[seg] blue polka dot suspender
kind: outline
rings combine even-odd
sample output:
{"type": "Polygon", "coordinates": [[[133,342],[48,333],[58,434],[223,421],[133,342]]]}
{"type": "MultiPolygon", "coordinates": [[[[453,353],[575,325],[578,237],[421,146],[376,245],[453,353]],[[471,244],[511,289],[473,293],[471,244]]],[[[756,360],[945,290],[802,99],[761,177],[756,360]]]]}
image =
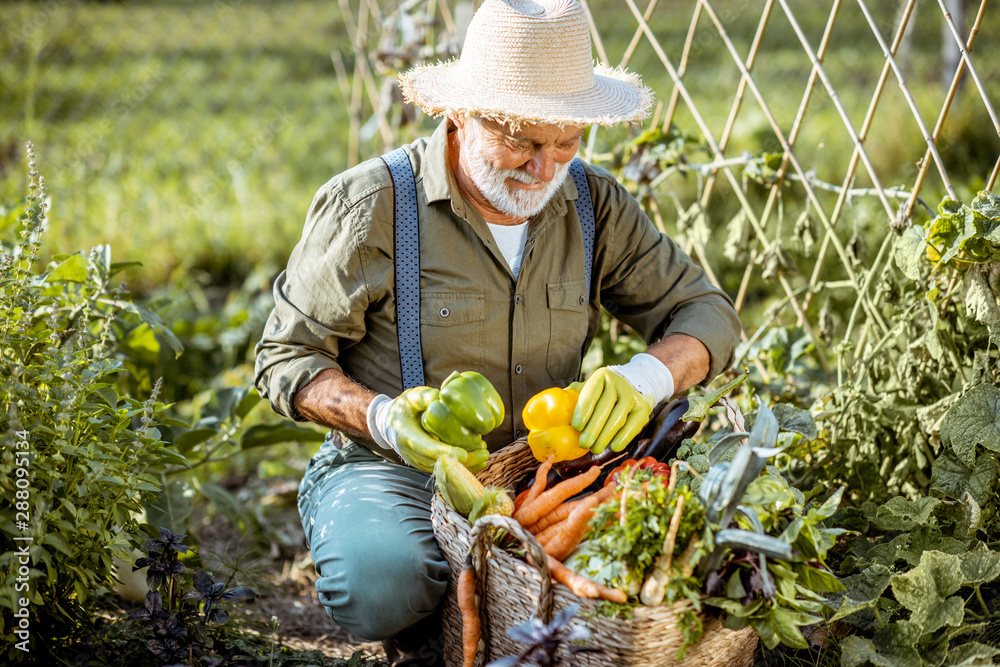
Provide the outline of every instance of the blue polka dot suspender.
{"type": "MultiPolygon", "coordinates": [[[[415,181],[409,157],[401,147],[381,157],[389,170],[394,188],[394,271],[397,332],[400,354],[401,375],[404,390],[424,384],[424,378],[420,334],[419,230],[417,199],[415,181]]],[[[578,197],[575,203],[584,238],[586,294],[590,294],[595,228],[595,216],[587,178],[580,160],[574,159],[570,166],[570,174],[578,190],[578,197]]]]}

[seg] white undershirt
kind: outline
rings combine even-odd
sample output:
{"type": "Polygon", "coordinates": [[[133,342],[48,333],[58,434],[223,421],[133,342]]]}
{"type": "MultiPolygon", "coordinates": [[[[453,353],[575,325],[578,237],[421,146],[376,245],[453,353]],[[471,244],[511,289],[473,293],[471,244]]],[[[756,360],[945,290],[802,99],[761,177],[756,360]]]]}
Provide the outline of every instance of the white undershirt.
{"type": "Polygon", "coordinates": [[[486,223],[491,231],[501,253],[510,267],[515,279],[518,275],[526,242],[528,227],[528,221],[515,225],[501,225],[486,223]]]}

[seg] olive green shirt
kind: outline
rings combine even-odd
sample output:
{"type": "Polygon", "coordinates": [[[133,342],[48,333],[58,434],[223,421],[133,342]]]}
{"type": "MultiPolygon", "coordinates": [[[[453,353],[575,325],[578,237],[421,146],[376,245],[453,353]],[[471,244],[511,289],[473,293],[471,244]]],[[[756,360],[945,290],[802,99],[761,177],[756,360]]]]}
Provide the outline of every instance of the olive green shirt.
{"type": "MultiPolygon", "coordinates": [[[[582,360],[598,328],[601,305],[649,342],[681,332],[699,339],[711,353],[710,380],[730,365],[741,326],[729,298],[665,235],[655,229],[635,199],[604,169],[585,165],[596,217],[591,293],[585,289],[583,236],[574,204],[578,192],[570,177],[540,213],[531,219],[519,274],[516,280],[480,213],[462,197],[447,157],[447,120],[431,135],[405,147],[414,170],[419,214],[420,266],[420,324],[425,383],[436,387],[453,371],[477,370],[487,376],[505,401],[504,423],[485,438],[492,452],[526,433],[520,412],[528,399],[546,387],[565,386],[578,379],[582,360]]],[[[308,214],[302,236],[273,287],[275,306],[256,351],[256,387],[279,414],[302,420],[293,407],[293,396],[326,368],[338,369],[368,388],[394,397],[403,391],[395,318],[393,247],[394,192],[388,169],[380,159],[371,159],[333,178],[320,189],[308,214]]],[[[357,440],[381,455],[387,454],[371,441],[357,440]]]]}

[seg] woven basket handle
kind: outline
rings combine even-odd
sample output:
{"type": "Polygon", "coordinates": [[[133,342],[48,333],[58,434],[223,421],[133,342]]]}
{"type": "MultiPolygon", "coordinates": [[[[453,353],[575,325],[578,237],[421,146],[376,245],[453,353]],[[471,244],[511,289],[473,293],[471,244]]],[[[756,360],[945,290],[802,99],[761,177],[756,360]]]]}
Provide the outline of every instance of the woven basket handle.
{"type": "MultiPolygon", "coordinates": [[[[490,556],[490,546],[495,530],[502,530],[513,536],[523,544],[532,563],[541,575],[541,582],[538,607],[535,615],[546,623],[551,621],[554,602],[554,595],[552,580],[544,550],[531,533],[525,529],[513,518],[500,515],[487,515],[480,518],[471,529],[471,553],[476,582],[476,591],[480,606],[480,619],[484,618],[481,607],[485,602],[486,581],[488,570],[485,562],[490,556]]],[[[488,656],[489,639],[487,623],[481,622],[482,638],[485,642],[488,656]]]]}

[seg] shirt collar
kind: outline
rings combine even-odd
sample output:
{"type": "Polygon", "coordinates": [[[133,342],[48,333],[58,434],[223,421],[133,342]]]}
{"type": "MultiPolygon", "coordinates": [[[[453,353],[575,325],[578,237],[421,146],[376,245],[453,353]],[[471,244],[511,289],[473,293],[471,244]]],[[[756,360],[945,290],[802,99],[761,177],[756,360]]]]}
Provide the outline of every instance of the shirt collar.
{"type": "MultiPolygon", "coordinates": [[[[442,200],[451,200],[454,208],[457,204],[460,210],[466,209],[448,158],[448,133],[450,122],[446,117],[438,126],[428,142],[426,156],[427,170],[423,175],[423,186],[429,203],[442,200]]],[[[573,179],[567,175],[560,193],[556,193],[543,212],[554,209],[552,212],[558,215],[564,214],[567,200],[576,200],[579,195],[573,179]]]]}

